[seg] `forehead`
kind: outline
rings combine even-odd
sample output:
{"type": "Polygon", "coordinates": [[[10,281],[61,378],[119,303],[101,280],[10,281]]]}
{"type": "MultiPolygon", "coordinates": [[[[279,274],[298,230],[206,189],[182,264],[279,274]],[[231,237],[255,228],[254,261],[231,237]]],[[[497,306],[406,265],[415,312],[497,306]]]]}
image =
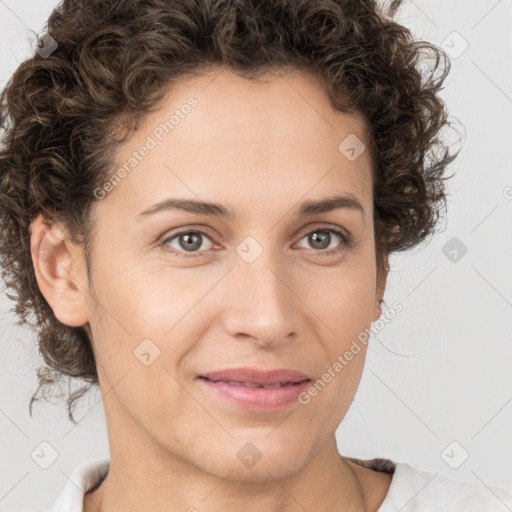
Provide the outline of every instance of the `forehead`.
{"type": "Polygon", "coordinates": [[[258,81],[248,80],[227,69],[215,68],[202,75],[185,78],[171,87],[156,111],[149,114],[131,139],[119,147],[114,170],[123,167],[128,171],[108,199],[112,204],[129,196],[132,200],[123,205],[130,211],[143,209],[149,201],[163,199],[171,193],[190,197],[194,196],[218,202],[224,197],[247,204],[263,206],[287,197],[296,201],[306,195],[314,196],[323,193],[349,192],[363,202],[371,199],[372,168],[368,149],[364,150],[356,159],[347,157],[347,146],[355,146],[358,153],[367,143],[365,121],[359,113],[342,113],[333,108],[319,78],[301,71],[294,71],[281,76],[268,73],[261,76],[258,81]]]}

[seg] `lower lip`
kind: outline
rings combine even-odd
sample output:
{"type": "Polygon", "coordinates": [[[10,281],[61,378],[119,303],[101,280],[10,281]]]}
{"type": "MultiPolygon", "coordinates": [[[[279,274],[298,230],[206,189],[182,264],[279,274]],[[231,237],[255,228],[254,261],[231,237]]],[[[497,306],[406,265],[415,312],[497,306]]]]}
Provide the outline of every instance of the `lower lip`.
{"type": "Polygon", "coordinates": [[[306,389],[310,385],[310,381],[303,381],[298,383],[288,384],[282,387],[274,388],[257,388],[233,385],[222,381],[215,382],[202,378],[198,379],[209,389],[238,406],[254,410],[266,410],[268,411],[280,409],[298,401],[298,395],[306,389]]]}

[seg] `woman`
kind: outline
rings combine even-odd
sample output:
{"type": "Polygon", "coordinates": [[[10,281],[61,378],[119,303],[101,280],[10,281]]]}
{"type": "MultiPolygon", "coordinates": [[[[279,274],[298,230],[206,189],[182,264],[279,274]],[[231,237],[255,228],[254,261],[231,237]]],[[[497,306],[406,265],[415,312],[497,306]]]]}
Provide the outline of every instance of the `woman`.
{"type": "MultiPolygon", "coordinates": [[[[75,377],[101,389],[107,422],[111,458],[84,462],[75,471],[52,508],[53,512],[138,510],[359,511],[426,510],[499,510],[512,504],[511,492],[438,478],[403,463],[377,458],[366,462],[339,454],[334,434],[352,402],[364,367],[366,343],[353,350],[355,340],[381,315],[390,253],[415,246],[434,232],[443,200],[446,168],[454,158],[438,135],[448,121],[438,92],[449,69],[447,60],[441,74],[433,78],[443,52],[429,43],[414,43],[408,31],[383,14],[374,2],[275,0],[270,2],[187,0],[65,0],[51,15],[39,54],[20,66],[2,95],[2,118],[6,134],[0,158],[2,256],[5,282],[15,291],[20,318],[36,313],[40,349],[48,367],[40,372],[40,391],[61,375],[75,377]],[[438,58],[430,82],[417,69],[423,50],[438,58]]],[[[70,419],[77,395],[68,400],[70,419]]]]}

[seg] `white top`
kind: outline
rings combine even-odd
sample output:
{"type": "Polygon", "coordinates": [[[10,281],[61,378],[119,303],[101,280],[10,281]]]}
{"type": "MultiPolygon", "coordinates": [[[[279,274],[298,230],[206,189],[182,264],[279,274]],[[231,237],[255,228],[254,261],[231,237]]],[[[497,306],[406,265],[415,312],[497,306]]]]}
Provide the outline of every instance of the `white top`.
{"type": "MultiPolygon", "coordinates": [[[[473,483],[456,481],[414,468],[406,463],[396,463],[386,459],[379,459],[394,467],[393,478],[387,494],[377,512],[444,512],[505,512],[512,509],[512,491],[488,486],[482,483],[473,483]]],[[[53,505],[49,512],[83,512],[83,501],[85,493],[99,485],[109,471],[110,463],[109,459],[97,459],[82,463],[74,470],[58,498],[53,505]]],[[[372,467],[372,461],[366,461],[365,467],[372,467]]]]}

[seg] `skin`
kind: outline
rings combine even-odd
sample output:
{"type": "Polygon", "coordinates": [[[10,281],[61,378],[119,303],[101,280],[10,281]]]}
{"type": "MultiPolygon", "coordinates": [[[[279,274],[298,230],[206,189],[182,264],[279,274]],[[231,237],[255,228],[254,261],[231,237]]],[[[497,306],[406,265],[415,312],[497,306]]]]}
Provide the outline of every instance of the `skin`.
{"type": "Polygon", "coordinates": [[[133,137],[118,148],[115,170],[143,145],[154,129],[192,96],[199,104],[94,207],[93,288],[88,286],[82,247],[61,239],[67,233],[64,225],[47,226],[40,217],[31,225],[34,256],[46,248],[46,258],[33,257],[38,284],[59,321],[71,326],[86,325],[92,339],[107,422],[111,463],[109,474],[98,489],[85,495],[84,511],[182,510],[215,512],[229,510],[288,512],[305,509],[319,511],[377,511],[389,488],[392,476],[353,465],[340,456],[334,434],[354,398],[364,365],[366,346],[306,406],[296,403],[276,411],[255,412],[238,407],[207,391],[196,377],[201,373],[242,366],[296,369],[317,380],[381,314],[379,302],[384,293],[387,274],[377,275],[373,225],[372,166],[368,150],[350,162],[337,147],[351,133],[366,143],[366,124],[359,113],[345,114],[333,109],[319,80],[303,72],[291,72],[285,76],[267,75],[265,84],[246,80],[223,68],[178,82],[167,94],[158,111],[151,113],[133,137]],[[230,219],[170,209],[137,221],[137,213],[168,197],[218,202],[235,213],[230,219]],[[335,193],[355,197],[365,211],[345,208],[301,218],[295,214],[302,201],[327,198],[335,193]],[[354,244],[348,245],[334,233],[325,245],[342,251],[328,255],[307,235],[333,226],[350,232],[354,244]],[[186,241],[177,237],[164,243],[180,227],[207,229],[192,252],[186,252],[186,241]],[[147,367],[133,354],[137,346],[147,337],[160,349],[160,355],[147,367]],[[252,264],[240,257],[235,249],[249,235],[264,249],[252,264]],[[242,464],[236,453],[247,443],[253,443],[263,456],[252,468],[242,464]]]}

